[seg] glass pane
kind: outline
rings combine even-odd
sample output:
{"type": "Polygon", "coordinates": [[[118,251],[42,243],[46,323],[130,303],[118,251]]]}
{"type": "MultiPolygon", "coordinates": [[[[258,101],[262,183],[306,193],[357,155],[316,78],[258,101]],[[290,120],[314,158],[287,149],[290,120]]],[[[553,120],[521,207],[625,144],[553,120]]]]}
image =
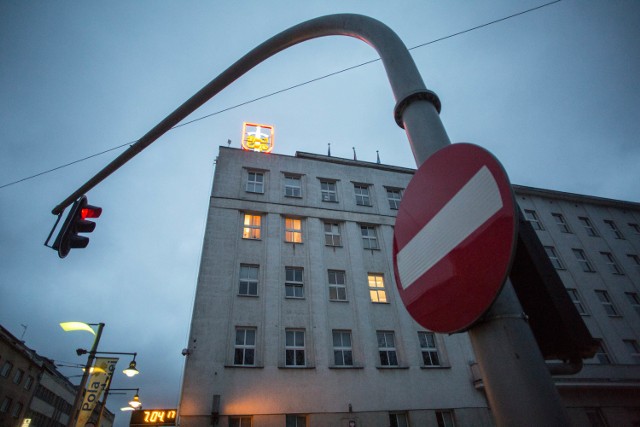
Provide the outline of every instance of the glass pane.
{"type": "Polygon", "coordinates": [[[245,336],[244,332],[246,332],[242,329],[238,329],[237,331],[236,329],[236,339],[235,341],[236,345],[240,345],[244,344],[245,336]]]}
{"type": "Polygon", "coordinates": [[[254,363],[254,349],[246,349],[245,352],[245,364],[249,365],[253,365],[254,363]]]}
{"type": "Polygon", "coordinates": [[[338,291],[338,298],[336,299],[342,300],[346,300],[346,289],[344,288],[339,288],[338,291]]]}
{"type": "Polygon", "coordinates": [[[305,362],[304,350],[297,350],[295,351],[296,355],[296,365],[298,366],[302,366],[306,363],[305,362]]]}
{"type": "Polygon", "coordinates": [[[352,352],[347,350],[348,351],[344,351],[344,364],[347,365],[353,365],[352,354],[352,352]]]}
{"type": "Polygon", "coordinates": [[[234,364],[239,365],[243,364],[243,350],[241,349],[235,349],[234,360],[234,364]]]}
{"type": "Polygon", "coordinates": [[[296,331],[295,334],[295,345],[299,347],[303,347],[305,345],[304,340],[304,332],[300,331],[296,331]]]}
{"type": "Polygon", "coordinates": [[[251,329],[249,329],[245,331],[245,345],[251,345],[251,346],[255,345],[255,330],[251,329]]]}
{"type": "Polygon", "coordinates": [[[286,331],[286,346],[293,346],[294,344],[294,331],[286,331]]]}
{"type": "Polygon", "coordinates": [[[292,350],[286,350],[286,354],[285,352],[286,358],[286,365],[293,365],[294,363],[294,351],[292,350]]]}
{"type": "Polygon", "coordinates": [[[343,356],[342,352],[338,350],[334,350],[334,361],[335,365],[341,366],[344,365],[343,356]]]}

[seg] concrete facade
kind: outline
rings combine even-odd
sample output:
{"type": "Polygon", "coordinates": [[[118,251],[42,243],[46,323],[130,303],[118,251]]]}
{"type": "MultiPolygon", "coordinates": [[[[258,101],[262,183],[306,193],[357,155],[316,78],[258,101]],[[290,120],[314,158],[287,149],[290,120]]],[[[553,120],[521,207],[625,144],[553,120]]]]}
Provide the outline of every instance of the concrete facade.
{"type": "MultiPolygon", "coordinates": [[[[303,153],[294,156],[268,155],[221,147],[216,167],[196,292],[179,413],[181,426],[209,426],[214,419],[221,426],[387,426],[494,425],[475,365],[474,355],[467,334],[439,335],[424,330],[410,318],[397,293],[392,264],[393,229],[398,200],[412,177],[412,169],[303,153]]],[[[594,337],[606,337],[612,359],[609,365],[588,365],[579,376],[558,379],[558,387],[578,426],[585,420],[640,421],[636,396],[640,387],[639,361],[624,352],[629,346],[640,341],[640,309],[621,299],[640,292],[640,266],[633,267],[634,257],[625,257],[625,274],[611,279],[604,272],[608,265],[599,265],[588,284],[579,275],[581,264],[568,262],[573,247],[604,257],[597,252],[640,254],[640,233],[628,236],[626,244],[601,237],[606,247],[584,238],[573,224],[578,245],[554,229],[550,225],[539,232],[544,245],[555,247],[567,261],[560,273],[568,288],[578,288],[590,310],[584,318],[594,337]],[[589,291],[608,289],[621,310],[614,318],[598,312],[598,295],[589,291]],[[623,382],[611,381],[617,370],[624,370],[623,382]],[[591,385],[596,377],[607,385],[605,394],[602,387],[591,385]],[[613,389],[620,397],[606,400],[613,389]]],[[[562,213],[566,219],[588,211],[595,223],[609,218],[624,227],[640,223],[640,204],[609,201],[516,186],[516,199],[521,206],[545,218],[552,213],[562,213]]]]}

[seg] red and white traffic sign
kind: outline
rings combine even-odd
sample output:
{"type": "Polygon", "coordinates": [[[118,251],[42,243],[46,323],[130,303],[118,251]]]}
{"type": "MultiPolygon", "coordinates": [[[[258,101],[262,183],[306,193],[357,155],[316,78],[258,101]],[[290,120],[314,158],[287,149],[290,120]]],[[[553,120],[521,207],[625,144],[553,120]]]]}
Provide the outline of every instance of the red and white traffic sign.
{"type": "Polygon", "coordinates": [[[450,145],[438,151],[425,161],[415,174],[404,193],[395,224],[393,253],[396,283],[404,304],[414,319],[422,326],[435,332],[450,333],[466,330],[485,313],[500,292],[509,272],[514,252],[517,233],[516,209],[509,180],[500,162],[488,151],[474,144],[461,143],[450,145]]]}

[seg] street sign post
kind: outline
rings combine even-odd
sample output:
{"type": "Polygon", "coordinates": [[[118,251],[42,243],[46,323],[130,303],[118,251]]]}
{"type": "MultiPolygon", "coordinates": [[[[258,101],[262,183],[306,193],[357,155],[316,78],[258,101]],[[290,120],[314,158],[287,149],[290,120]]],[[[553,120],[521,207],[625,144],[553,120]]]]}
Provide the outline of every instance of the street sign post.
{"type": "Polygon", "coordinates": [[[425,328],[436,332],[451,333],[468,329],[485,313],[499,294],[508,275],[514,252],[517,233],[516,210],[508,177],[499,161],[486,150],[473,144],[461,143],[447,146],[430,157],[420,167],[404,193],[397,217],[394,234],[394,268],[397,286],[403,302],[414,319],[425,328]]]}

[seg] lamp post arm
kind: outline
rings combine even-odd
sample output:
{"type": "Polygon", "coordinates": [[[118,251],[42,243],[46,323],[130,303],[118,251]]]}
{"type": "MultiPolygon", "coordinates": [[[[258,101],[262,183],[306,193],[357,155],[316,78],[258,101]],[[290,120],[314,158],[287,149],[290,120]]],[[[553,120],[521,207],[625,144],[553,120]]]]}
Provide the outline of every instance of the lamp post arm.
{"type": "Polygon", "coordinates": [[[105,325],[104,323],[98,323],[97,329],[93,344],[88,357],[80,384],[77,391],[72,409],[69,416],[69,421],[67,425],[69,427],[75,427],[75,422],[76,422],[78,410],[84,397],[84,391],[89,374],[95,358],[95,354],[100,340],[103,329],[105,325]]]}
{"type": "Polygon", "coordinates": [[[449,144],[448,136],[438,116],[440,105],[438,98],[433,92],[427,90],[414,62],[404,43],[391,29],[379,21],[362,15],[350,14],[336,14],[313,19],[294,26],[278,34],[256,47],[229,67],[180,106],[52,210],[52,214],[61,214],[65,208],[106,178],[210,99],[258,64],[279,52],[304,41],[325,36],[340,35],[353,37],[364,41],[373,47],[379,54],[387,73],[396,101],[394,116],[397,123],[406,130],[416,159],[419,165],[433,152],[445,145],[449,144]],[[431,147],[418,143],[425,140],[431,147]]]}

